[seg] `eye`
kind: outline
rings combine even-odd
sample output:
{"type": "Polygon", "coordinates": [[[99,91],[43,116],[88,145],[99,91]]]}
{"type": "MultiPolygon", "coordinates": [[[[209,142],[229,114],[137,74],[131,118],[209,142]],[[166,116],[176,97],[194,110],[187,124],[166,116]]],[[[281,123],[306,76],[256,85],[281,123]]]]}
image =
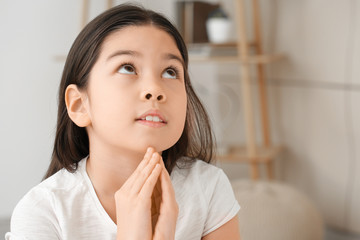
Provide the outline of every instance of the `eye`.
{"type": "Polygon", "coordinates": [[[118,72],[122,74],[126,74],[135,75],[136,73],[135,69],[132,64],[125,64],[121,65],[118,71],[118,72]]]}
{"type": "Polygon", "coordinates": [[[171,68],[167,68],[163,73],[162,77],[164,78],[173,79],[177,79],[178,77],[178,70],[176,68],[170,67],[171,68]]]}

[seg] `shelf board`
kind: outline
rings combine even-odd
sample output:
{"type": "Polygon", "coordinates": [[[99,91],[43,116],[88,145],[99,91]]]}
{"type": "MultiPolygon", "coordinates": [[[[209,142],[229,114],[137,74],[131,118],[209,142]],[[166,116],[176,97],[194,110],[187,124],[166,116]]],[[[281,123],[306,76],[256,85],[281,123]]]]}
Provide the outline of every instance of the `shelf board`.
{"type": "Polygon", "coordinates": [[[60,62],[65,62],[67,57],[66,55],[55,55],[54,58],[55,61],[60,62]]]}
{"type": "Polygon", "coordinates": [[[190,54],[189,57],[190,61],[203,62],[221,62],[225,63],[228,62],[232,62],[236,63],[237,62],[241,63],[256,64],[265,64],[277,61],[284,58],[286,56],[283,54],[273,54],[269,55],[265,54],[261,55],[254,55],[250,56],[245,60],[241,59],[241,57],[237,56],[208,56],[194,55],[190,54]]]}
{"type": "Polygon", "coordinates": [[[266,163],[273,160],[282,151],[283,147],[283,146],[262,147],[258,147],[257,150],[257,155],[252,158],[247,155],[247,150],[246,146],[234,146],[229,148],[226,154],[217,154],[216,159],[222,162],[243,162],[250,163],[248,162],[262,163],[266,163]]]}
{"type": "MultiPolygon", "coordinates": [[[[189,49],[194,48],[232,48],[236,49],[238,45],[238,42],[230,42],[222,43],[216,44],[218,43],[212,43],[207,42],[203,43],[187,43],[187,45],[189,49]]],[[[248,46],[251,47],[255,47],[257,46],[255,42],[253,40],[252,42],[248,42],[248,46]]]]}

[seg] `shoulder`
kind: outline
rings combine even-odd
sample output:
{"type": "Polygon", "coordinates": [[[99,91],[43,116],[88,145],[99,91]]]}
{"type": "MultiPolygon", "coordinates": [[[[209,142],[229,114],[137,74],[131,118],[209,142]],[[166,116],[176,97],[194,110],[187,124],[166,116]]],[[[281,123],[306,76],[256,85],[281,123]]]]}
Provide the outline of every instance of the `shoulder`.
{"type": "Polygon", "coordinates": [[[57,194],[61,193],[62,192],[69,192],[73,191],[84,184],[83,169],[82,170],[84,162],[80,162],[79,166],[77,170],[73,172],[70,172],[65,169],[62,169],[50,177],[41,182],[40,184],[33,189],[33,191],[46,191],[50,193],[57,194]]]}
{"type": "MultiPolygon", "coordinates": [[[[184,198],[184,195],[189,195],[194,194],[204,206],[212,207],[213,203],[215,202],[227,204],[234,204],[234,194],[230,182],[228,178],[222,169],[214,165],[205,162],[200,160],[196,160],[191,163],[184,164],[180,163],[172,172],[171,177],[174,188],[178,195],[184,198]]],[[[194,198],[189,196],[188,198],[194,198]]]]}
{"type": "Polygon", "coordinates": [[[69,195],[71,193],[73,194],[79,191],[84,185],[84,181],[82,175],[79,171],[79,169],[72,173],[64,169],[62,169],[50,177],[44,180],[25,194],[18,204],[17,208],[23,206],[27,206],[38,205],[46,202],[54,204],[56,200],[57,200],[69,195]]]}
{"type": "Polygon", "coordinates": [[[79,183],[78,181],[79,177],[77,172],[73,173],[68,172],[64,168],[50,177],[46,179],[30,190],[26,193],[24,197],[20,200],[15,209],[16,210],[23,207],[32,207],[37,206],[41,203],[50,202],[53,200],[54,196],[62,192],[68,192],[72,189],[79,183]]]}
{"type": "Polygon", "coordinates": [[[58,219],[58,213],[61,212],[61,202],[69,202],[70,192],[73,195],[79,192],[79,188],[82,186],[80,174],[77,170],[75,173],[71,173],[65,170],[61,170],[55,174],[34,187],[19,201],[14,210],[11,219],[11,234],[22,236],[39,236],[39,234],[47,237],[43,239],[52,237],[56,239],[60,238],[60,232],[61,232],[58,219]]]}
{"type": "Polygon", "coordinates": [[[184,178],[193,177],[204,178],[202,177],[212,176],[212,177],[220,175],[224,172],[219,168],[211,164],[201,160],[194,160],[190,162],[180,161],[179,161],[176,167],[173,169],[172,176],[179,178],[184,178]]]}
{"type": "Polygon", "coordinates": [[[20,210],[28,209],[31,210],[37,209],[36,207],[40,206],[44,207],[55,208],[56,201],[64,197],[68,197],[68,196],[78,192],[82,189],[85,184],[81,169],[83,164],[79,164],[79,168],[73,173],[70,172],[64,169],[59,170],[58,172],[43,181],[26,193],[24,197],[20,200],[15,209],[14,214],[20,210]]]}
{"type": "Polygon", "coordinates": [[[222,169],[218,167],[200,160],[197,160],[191,163],[187,164],[178,163],[178,166],[173,171],[171,175],[172,180],[180,210],[179,215],[179,227],[184,228],[184,232],[194,232],[198,231],[190,226],[198,226],[196,227],[202,230],[199,236],[203,236],[213,231],[221,226],[231,219],[236,215],[240,208],[239,204],[235,198],[232,187],[228,178],[222,169]]]}
{"type": "Polygon", "coordinates": [[[192,186],[197,185],[201,187],[201,189],[205,191],[204,193],[210,193],[219,181],[228,181],[227,177],[221,168],[209,163],[205,162],[201,160],[196,160],[190,163],[180,162],[174,169],[171,175],[174,185],[178,182],[184,183],[188,183],[192,186]]]}

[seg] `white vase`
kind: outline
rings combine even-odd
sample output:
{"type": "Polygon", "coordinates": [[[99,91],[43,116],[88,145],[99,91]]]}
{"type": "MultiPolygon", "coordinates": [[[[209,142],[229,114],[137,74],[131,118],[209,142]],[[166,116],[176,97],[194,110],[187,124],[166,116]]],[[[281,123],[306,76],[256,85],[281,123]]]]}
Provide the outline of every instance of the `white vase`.
{"type": "Polygon", "coordinates": [[[225,43],[230,41],[231,27],[231,22],[229,19],[223,18],[211,18],[207,20],[206,25],[207,30],[208,38],[211,43],[225,43]]]}

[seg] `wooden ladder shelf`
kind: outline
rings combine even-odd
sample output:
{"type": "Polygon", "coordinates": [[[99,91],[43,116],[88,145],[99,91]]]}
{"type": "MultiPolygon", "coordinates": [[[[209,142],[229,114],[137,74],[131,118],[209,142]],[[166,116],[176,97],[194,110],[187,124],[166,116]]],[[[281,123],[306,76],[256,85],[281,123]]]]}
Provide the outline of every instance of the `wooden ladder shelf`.
{"type": "Polygon", "coordinates": [[[208,46],[217,47],[225,47],[234,46],[238,49],[236,56],[190,56],[190,61],[212,61],[224,63],[231,62],[235,63],[239,65],[240,74],[239,79],[241,83],[241,89],[244,112],[246,139],[246,146],[235,146],[231,147],[226,154],[218,156],[218,159],[224,162],[244,162],[249,163],[251,178],[255,180],[260,178],[259,164],[265,164],[267,179],[274,179],[273,161],[282,149],[282,146],[273,146],[271,139],[268,112],[266,88],[266,80],[265,76],[264,65],[281,59],[285,56],[282,54],[264,54],[262,47],[262,42],[260,16],[260,12],[258,0],[251,0],[252,8],[252,17],[255,36],[252,42],[249,41],[247,35],[245,7],[245,0],[234,0],[237,29],[237,41],[234,45],[233,43],[217,45],[211,44],[208,46]],[[251,78],[250,71],[252,67],[256,67],[260,107],[262,142],[261,146],[257,145],[253,98],[251,91],[251,78]],[[250,54],[250,48],[254,48],[256,53],[250,54]]]}

